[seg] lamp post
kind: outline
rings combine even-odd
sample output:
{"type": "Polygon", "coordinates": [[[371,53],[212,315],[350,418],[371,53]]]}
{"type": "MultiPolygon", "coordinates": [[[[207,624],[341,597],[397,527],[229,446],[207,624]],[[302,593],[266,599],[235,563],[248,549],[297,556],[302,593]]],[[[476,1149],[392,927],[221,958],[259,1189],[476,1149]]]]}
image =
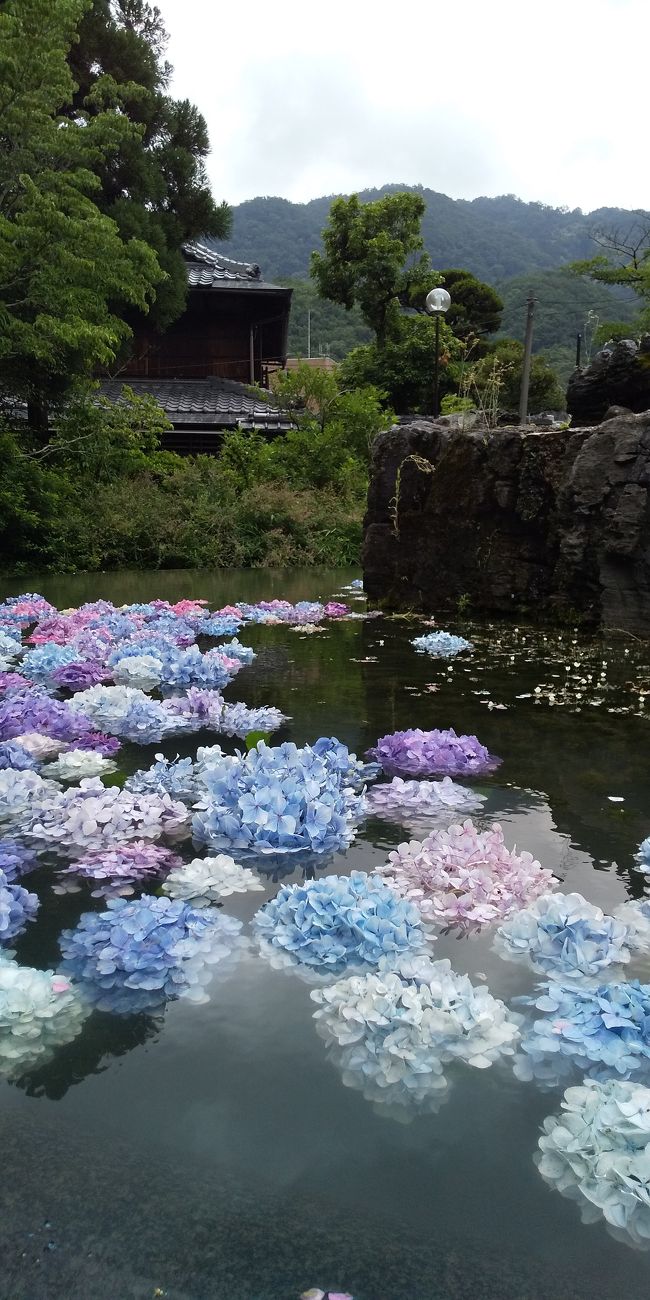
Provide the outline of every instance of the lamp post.
{"type": "Polygon", "coordinates": [[[449,294],[444,288],[436,287],[427,294],[425,305],[427,312],[435,317],[435,353],[434,376],[433,414],[436,419],[439,414],[439,380],[440,320],[447,312],[451,304],[451,298],[449,294]]]}

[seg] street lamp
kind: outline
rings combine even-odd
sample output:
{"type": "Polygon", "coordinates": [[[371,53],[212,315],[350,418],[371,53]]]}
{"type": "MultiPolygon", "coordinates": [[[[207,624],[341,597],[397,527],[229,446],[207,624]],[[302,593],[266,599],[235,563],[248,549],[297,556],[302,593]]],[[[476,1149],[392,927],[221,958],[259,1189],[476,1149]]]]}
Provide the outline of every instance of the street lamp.
{"type": "Polygon", "coordinates": [[[427,294],[425,306],[428,313],[435,317],[435,355],[434,378],[433,411],[434,418],[439,417],[439,350],[440,318],[446,314],[451,304],[451,296],[444,288],[436,287],[427,294]]]}

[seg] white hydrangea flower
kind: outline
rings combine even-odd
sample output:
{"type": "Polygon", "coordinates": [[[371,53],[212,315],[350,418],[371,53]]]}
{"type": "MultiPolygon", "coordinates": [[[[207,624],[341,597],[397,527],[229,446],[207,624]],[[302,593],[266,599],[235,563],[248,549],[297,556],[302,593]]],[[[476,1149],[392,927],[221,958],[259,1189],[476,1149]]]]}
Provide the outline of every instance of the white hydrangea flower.
{"type": "Polygon", "coordinates": [[[45,779],[37,773],[31,770],[1,769],[0,774],[0,822],[12,820],[22,819],[38,810],[60,792],[60,787],[53,781],[45,779]]]}
{"type": "Polygon", "coordinates": [[[264,890],[264,885],[253,871],[238,864],[229,855],[221,854],[204,859],[195,859],[181,867],[172,870],[163,884],[163,891],[173,898],[180,899],[196,908],[206,907],[232,894],[264,890]]]}
{"type": "Polygon", "coordinates": [[[149,654],[134,656],[127,656],[119,660],[113,665],[111,672],[116,684],[123,684],[128,685],[132,683],[158,685],[162,679],[163,667],[162,661],[149,654]]]}
{"type": "Polygon", "coordinates": [[[85,750],[80,748],[70,750],[60,756],[56,762],[48,764],[44,771],[45,776],[54,778],[59,781],[75,782],[83,778],[98,776],[114,772],[117,768],[116,763],[93,750],[85,750]]]}
{"type": "Polygon", "coordinates": [[[172,799],[166,794],[151,793],[139,795],[114,787],[105,787],[99,778],[83,778],[78,786],[72,787],[48,801],[26,829],[28,838],[58,846],[59,850],[75,853],[79,849],[111,847],[117,842],[140,838],[156,840],[163,836],[176,838],[188,834],[190,814],[185,805],[172,799]]]}
{"type": "Polygon", "coordinates": [[[27,1069],[45,1063],[55,1048],[72,1040],[78,1035],[89,1012],[87,1005],[81,1000],[68,979],[50,970],[44,971],[18,965],[15,960],[2,958],[0,962],[0,1077],[15,1079],[27,1069]]]}
{"type": "Polygon", "coordinates": [[[544,1180],[563,1195],[578,1202],[583,1222],[594,1222],[603,1217],[611,1234],[619,1240],[642,1249],[650,1249],[650,1089],[634,1083],[614,1080],[603,1083],[588,1079],[583,1086],[568,1088],[564,1094],[561,1113],[545,1119],[536,1164],[544,1180]]]}
{"type": "Polygon", "coordinates": [[[38,761],[45,761],[56,757],[69,748],[69,743],[37,732],[23,734],[15,738],[15,743],[19,744],[38,761]]]}
{"type": "Polygon", "coordinates": [[[391,962],[384,959],[377,972],[351,976],[325,988],[312,990],[311,997],[321,1008],[314,1015],[319,1033],[328,1044],[336,1046],[335,1058],[342,1069],[344,1084],[361,1089],[373,1102],[381,1099],[383,1093],[391,1103],[417,1109],[449,1086],[443,1066],[458,1059],[475,1068],[487,1068],[503,1055],[512,1056],[520,1031],[503,1003],[491,995],[485,986],[474,987],[467,976],[455,974],[448,959],[433,961],[425,955],[414,954],[391,962]]]}

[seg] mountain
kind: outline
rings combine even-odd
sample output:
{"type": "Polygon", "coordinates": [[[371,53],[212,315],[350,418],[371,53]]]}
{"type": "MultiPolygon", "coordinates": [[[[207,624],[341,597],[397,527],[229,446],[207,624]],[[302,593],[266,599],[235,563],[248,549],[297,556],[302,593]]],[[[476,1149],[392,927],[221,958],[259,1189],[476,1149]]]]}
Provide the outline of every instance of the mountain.
{"type": "MultiPolygon", "coordinates": [[[[620,208],[602,208],[588,213],[521,201],[512,195],[458,201],[424,187],[393,184],[359,193],[362,201],[371,201],[405,189],[422,195],[427,205],[422,224],[423,240],[436,268],[463,266],[480,278],[497,286],[510,279],[537,270],[556,268],[573,260],[589,257],[598,251],[591,236],[595,230],[631,226],[635,214],[620,208]]],[[[308,274],[310,253],[321,246],[321,235],[334,196],[325,196],[300,205],[278,197],[259,197],[234,206],[233,235],[224,248],[228,255],[238,260],[259,262],[267,279],[305,278],[308,274]]]]}

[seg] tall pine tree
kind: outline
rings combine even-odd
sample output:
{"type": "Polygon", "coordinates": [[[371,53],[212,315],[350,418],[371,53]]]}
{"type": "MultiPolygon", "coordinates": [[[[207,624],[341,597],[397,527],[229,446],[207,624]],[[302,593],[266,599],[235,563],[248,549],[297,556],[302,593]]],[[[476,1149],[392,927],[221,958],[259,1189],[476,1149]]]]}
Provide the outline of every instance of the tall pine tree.
{"type": "Polygon", "coordinates": [[[205,161],[210,149],[205,117],[187,100],[175,100],[167,93],[172,69],[165,59],[167,37],[159,10],[144,0],[93,0],[79,27],[79,41],[70,51],[69,64],[77,87],[71,111],[96,114],[107,108],[118,108],[137,128],[137,133],[123,140],[97,171],[101,185],[98,206],[116,221],[123,236],[142,238],[154,249],[167,278],[159,289],[149,320],[161,331],[182,313],[186,296],[186,277],[180,250],[183,242],[204,233],[225,239],[230,232],[231,212],[226,204],[215,204],[206,175],[205,161]]]}

